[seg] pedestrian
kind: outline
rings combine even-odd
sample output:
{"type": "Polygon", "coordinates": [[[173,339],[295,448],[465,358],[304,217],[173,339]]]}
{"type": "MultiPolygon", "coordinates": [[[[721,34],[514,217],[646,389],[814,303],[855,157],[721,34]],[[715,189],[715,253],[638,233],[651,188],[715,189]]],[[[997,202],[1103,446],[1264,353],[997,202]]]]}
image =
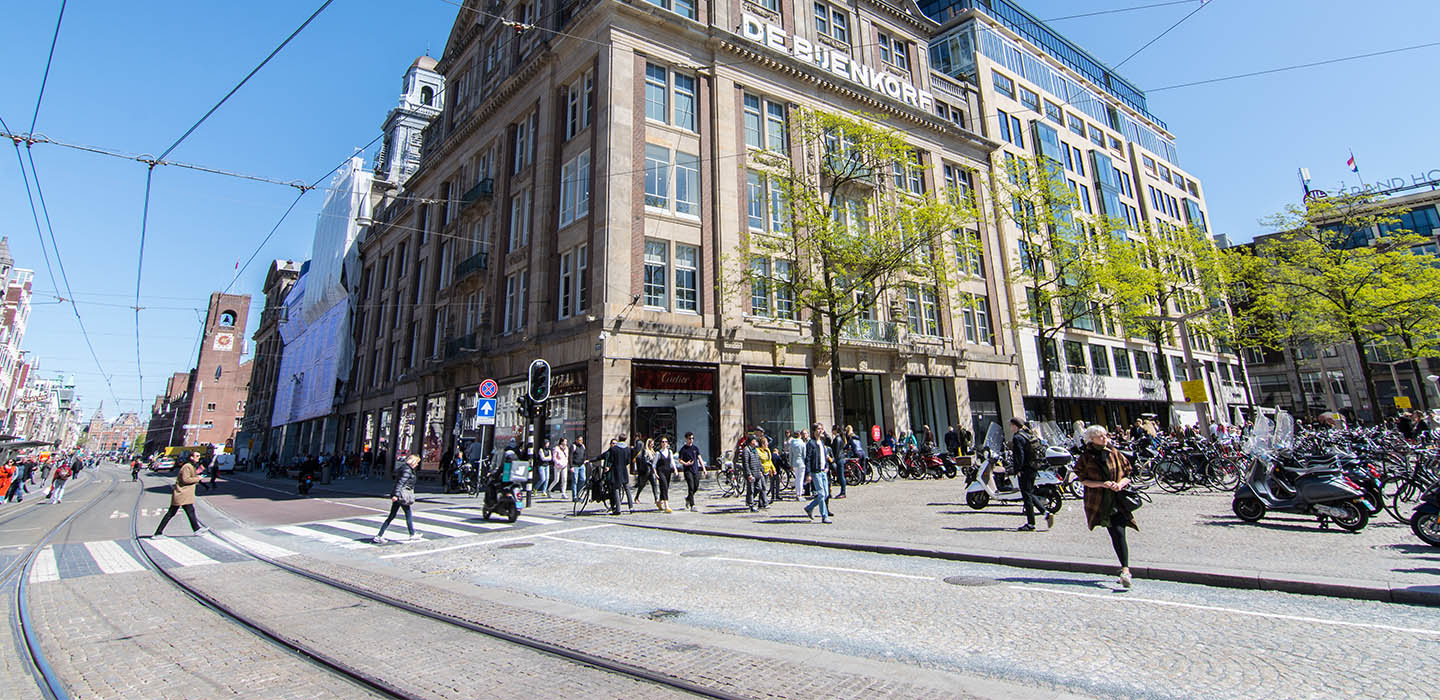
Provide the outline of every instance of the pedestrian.
{"type": "Polygon", "coordinates": [[[1084,506],[1088,527],[1092,530],[1098,526],[1107,528],[1114,550],[1121,566],[1119,577],[1119,584],[1128,590],[1133,583],[1128,565],[1129,553],[1125,527],[1139,530],[1131,510],[1127,508],[1119,494],[1130,486],[1130,462],[1109,442],[1108,433],[1103,426],[1091,426],[1084,431],[1085,446],[1076,464],[1076,475],[1085,487],[1084,506]]]}
{"type": "Polygon", "coordinates": [[[654,463],[654,477],[657,483],[659,493],[658,498],[658,508],[665,513],[674,513],[668,504],[668,495],[672,477],[679,474],[679,468],[667,437],[660,437],[654,463]]]}
{"type": "Polygon", "coordinates": [[[587,472],[587,461],[586,448],[583,435],[577,435],[571,448],[569,462],[572,471],[570,477],[572,501],[579,501],[578,495],[581,489],[585,489],[588,485],[587,472]]]}
{"type": "Polygon", "coordinates": [[[610,486],[611,515],[620,515],[620,500],[622,493],[631,513],[633,513],[633,503],[628,487],[628,471],[631,460],[631,449],[626,443],[627,437],[621,433],[611,444],[605,453],[603,459],[605,474],[610,486]]]}
{"type": "Polygon", "coordinates": [[[657,510],[660,509],[658,485],[655,479],[657,454],[654,439],[643,439],[637,435],[635,440],[636,450],[634,458],[635,473],[634,492],[636,501],[642,496],[646,485],[650,487],[657,510]]]}
{"type": "Polygon", "coordinates": [[[1018,477],[1024,511],[1027,522],[1017,530],[1024,532],[1035,531],[1035,515],[1036,509],[1045,514],[1047,528],[1053,528],[1054,515],[1047,510],[1044,503],[1037,495],[1035,489],[1035,482],[1037,471],[1043,464],[1043,450],[1039,439],[1034,435],[1028,423],[1018,417],[1012,417],[1009,422],[1014,431],[1012,438],[1012,461],[1018,477]]]}
{"type": "Polygon", "coordinates": [[[747,439],[745,448],[739,454],[740,465],[746,477],[746,507],[752,512],[756,512],[760,509],[767,507],[764,479],[764,466],[759,451],[760,440],[753,435],[747,439]]]}
{"type": "Polygon", "coordinates": [[[959,431],[959,443],[960,454],[970,454],[972,444],[974,439],[974,435],[970,429],[966,426],[962,425],[959,431]]]}
{"type": "Polygon", "coordinates": [[[412,506],[415,500],[416,468],[420,461],[419,455],[411,454],[404,458],[397,467],[394,486],[391,497],[392,503],[389,513],[372,542],[376,544],[385,544],[389,542],[384,536],[386,531],[399,511],[403,509],[408,533],[408,540],[412,541],[417,539],[412,519],[412,506]]]}
{"type": "Polygon", "coordinates": [[[838,425],[833,425],[833,436],[829,445],[831,452],[831,458],[836,476],[836,481],[840,487],[840,493],[834,497],[840,499],[846,498],[847,483],[844,466],[844,460],[849,451],[849,440],[838,425]]]}
{"type": "Polygon", "coordinates": [[[699,449],[695,444],[694,432],[686,432],[685,437],[685,444],[678,450],[678,459],[685,478],[687,490],[686,501],[686,508],[691,511],[696,511],[695,497],[704,468],[704,462],[699,449]]]}
{"type": "Polygon", "coordinates": [[[33,477],[35,464],[31,461],[25,460],[15,465],[17,472],[6,494],[6,502],[12,500],[17,503],[23,502],[24,495],[29,489],[33,477]]]}
{"type": "Polygon", "coordinates": [[[825,458],[825,448],[822,424],[815,423],[812,438],[806,443],[803,457],[806,473],[806,479],[814,496],[810,503],[804,509],[807,516],[813,520],[815,511],[818,507],[822,519],[821,522],[827,524],[831,523],[831,514],[828,508],[829,492],[825,458]]]}
{"type": "Polygon", "coordinates": [[[767,492],[767,505],[775,502],[778,498],[778,469],[776,463],[779,454],[770,448],[769,439],[762,433],[758,438],[757,454],[761,457],[762,467],[765,479],[765,488],[767,492]]]}
{"type": "Polygon", "coordinates": [[[569,472],[570,460],[570,448],[567,438],[561,437],[557,442],[552,452],[552,488],[558,488],[562,497],[565,492],[565,479],[569,472]]]}
{"type": "Polygon", "coordinates": [[[944,441],[946,453],[952,456],[957,456],[960,452],[960,438],[954,426],[949,426],[944,436],[944,441]]]}
{"type": "Polygon", "coordinates": [[[53,471],[49,494],[50,504],[60,504],[63,500],[63,496],[66,484],[72,475],[72,469],[69,464],[61,460],[53,471]]]}
{"type": "Polygon", "coordinates": [[[791,437],[787,441],[785,447],[787,453],[795,495],[797,501],[802,499],[802,495],[805,491],[804,483],[805,469],[804,464],[805,438],[805,431],[801,429],[791,433],[791,437]]]}
{"type": "Polygon", "coordinates": [[[219,471],[218,465],[220,461],[219,456],[220,453],[215,453],[210,457],[207,469],[209,472],[209,480],[206,486],[208,491],[213,491],[216,486],[216,482],[219,471]]]}
{"type": "Polygon", "coordinates": [[[537,451],[536,491],[543,491],[547,497],[551,491],[550,482],[554,452],[548,439],[544,439],[537,451]]]}
{"type": "Polygon", "coordinates": [[[191,451],[186,462],[180,469],[172,488],[171,504],[151,537],[152,540],[165,538],[164,529],[179,510],[183,509],[195,535],[204,535],[209,529],[198,522],[195,513],[196,486],[201,480],[205,469],[199,460],[199,453],[191,451]]]}
{"type": "Polygon", "coordinates": [[[13,460],[9,460],[0,466],[0,494],[3,494],[3,502],[9,502],[13,495],[12,491],[18,489],[21,479],[17,478],[18,470],[13,460]]]}

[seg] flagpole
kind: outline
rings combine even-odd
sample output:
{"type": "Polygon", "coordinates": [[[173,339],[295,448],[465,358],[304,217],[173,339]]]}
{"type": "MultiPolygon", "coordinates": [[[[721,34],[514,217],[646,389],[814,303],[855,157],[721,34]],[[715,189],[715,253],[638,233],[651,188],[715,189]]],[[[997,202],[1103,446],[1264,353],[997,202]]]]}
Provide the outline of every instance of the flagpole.
{"type": "Polygon", "coordinates": [[[1358,163],[1354,161],[1353,149],[1349,149],[1351,162],[1354,163],[1352,171],[1360,182],[1362,191],[1367,190],[1368,186],[1363,177],[1359,172],[1358,163]]]}

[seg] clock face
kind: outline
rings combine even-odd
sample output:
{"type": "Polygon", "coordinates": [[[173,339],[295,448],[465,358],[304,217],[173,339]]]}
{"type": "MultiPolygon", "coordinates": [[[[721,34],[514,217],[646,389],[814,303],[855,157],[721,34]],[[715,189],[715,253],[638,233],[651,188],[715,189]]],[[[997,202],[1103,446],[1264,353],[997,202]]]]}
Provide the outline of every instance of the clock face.
{"type": "Polygon", "coordinates": [[[231,333],[220,333],[215,336],[213,348],[218,351],[230,351],[234,349],[234,335],[231,333]]]}

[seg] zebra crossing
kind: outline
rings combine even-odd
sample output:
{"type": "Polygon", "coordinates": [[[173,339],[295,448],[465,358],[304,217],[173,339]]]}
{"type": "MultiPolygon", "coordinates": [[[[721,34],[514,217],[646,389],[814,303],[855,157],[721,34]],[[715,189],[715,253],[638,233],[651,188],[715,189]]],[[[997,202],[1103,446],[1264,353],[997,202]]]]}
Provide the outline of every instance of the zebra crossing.
{"type": "MultiPolygon", "coordinates": [[[[144,555],[134,541],[126,539],[53,544],[45,546],[37,553],[29,575],[31,584],[101,575],[147,571],[144,555]]],[[[212,534],[143,540],[152,558],[163,568],[203,566],[249,561],[252,557],[235,547],[269,558],[281,558],[298,554],[294,550],[227,529],[224,535],[234,546],[212,534]]],[[[521,515],[515,523],[484,520],[466,505],[455,508],[412,512],[416,536],[412,542],[468,537],[492,532],[562,522],[555,518],[521,515]]],[[[371,515],[342,519],[261,528],[258,532],[273,538],[298,538],[328,546],[357,550],[380,548],[371,541],[386,516],[371,515]]],[[[397,516],[388,533],[392,538],[407,535],[403,516],[397,516]]]]}
{"type": "MultiPolygon", "coordinates": [[[[43,547],[36,555],[28,577],[31,583],[40,583],[99,575],[128,573],[145,571],[144,556],[133,541],[126,539],[54,544],[43,547]]],[[[235,549],[211,534],[190,536],[145,541],[155,562],[164,569],[232,563],[249,560],[249,556],[235,549]]],[[[236,541],[248,548],[253,541],[240,542],[241,538],[235,537],[236,541]]]]}
{"type": "MultiPolygon", "coordinates": [[[[512,524],[502,520],[488,521],[481,518],[477,508],[466,506],[431,510],[413,510],[412,517],[416,537],[413,541],[441,540],[480,535],[496,531],[562,522],[556,518],[522,515],[512,524]]],[[[297,537],[344,549],[367,549],[379,546],[371,541],[385,520],[385,515],[376,514],[342,519],[270,527],[259,530],[262,534],[281,537],[297,537]]],[[[389,538],[403,538],[408,534],[402,513],[393,520],[387,532],[389,538]]]]}

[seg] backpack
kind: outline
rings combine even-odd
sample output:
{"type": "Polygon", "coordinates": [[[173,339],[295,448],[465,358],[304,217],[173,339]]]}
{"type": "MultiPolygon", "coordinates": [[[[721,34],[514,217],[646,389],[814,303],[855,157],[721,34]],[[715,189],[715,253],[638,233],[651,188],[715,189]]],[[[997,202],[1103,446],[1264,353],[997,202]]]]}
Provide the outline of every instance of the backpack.
{"type": "Polygon", "coordinates": [[[1026,447],[1027,467],[1030,469],[1038,469],[1045,464],[1045,456],[1043,442],[1032,432],[1026,430],[1023,434],[1026,442],[1026,447]]]}
{"type": "Polygon", "coordinates": [[[62,464],[57,468],[55,477],[61,480],[65,480],[71,477],[72,470],[68,465],[62,464]]]}

